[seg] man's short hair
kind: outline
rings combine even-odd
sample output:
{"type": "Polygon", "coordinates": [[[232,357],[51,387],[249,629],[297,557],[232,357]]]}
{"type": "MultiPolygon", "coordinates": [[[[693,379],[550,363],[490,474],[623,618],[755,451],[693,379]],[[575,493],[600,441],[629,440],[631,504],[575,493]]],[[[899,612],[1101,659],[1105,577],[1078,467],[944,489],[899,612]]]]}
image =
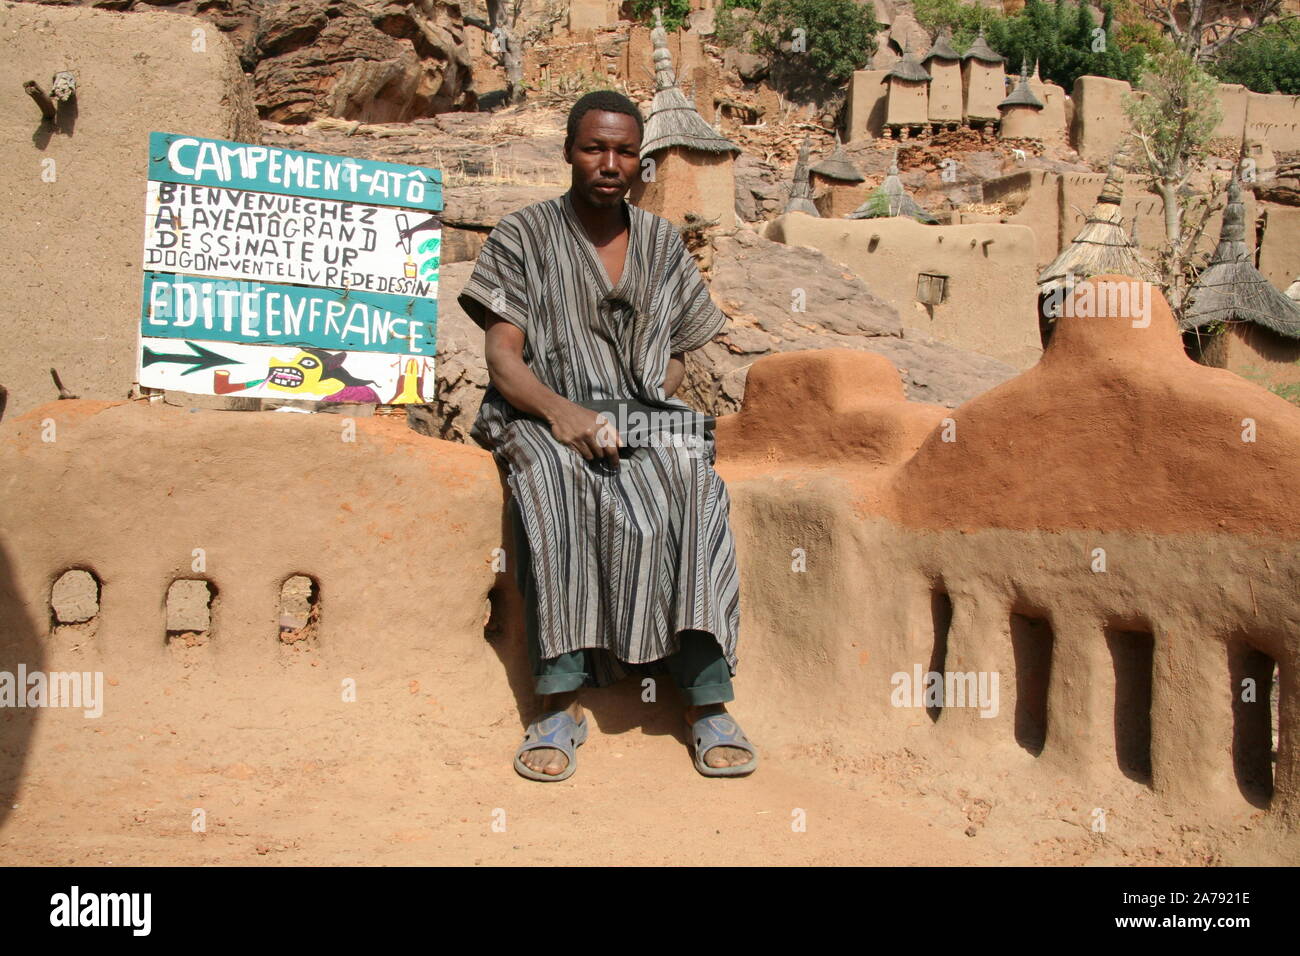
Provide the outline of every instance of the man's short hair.
{"type": "Polygon", "coordinates": [[[567,123],[566,146],[574,142],[582,117],[588,112],[594,110],[621,113],[631,116],[635,119],[638,130],[638,141],[644,136],[644,121],[638,107],[626,96],[614,90],[599,90],[587,93],[575,102],[569,114],[567,123]]]}

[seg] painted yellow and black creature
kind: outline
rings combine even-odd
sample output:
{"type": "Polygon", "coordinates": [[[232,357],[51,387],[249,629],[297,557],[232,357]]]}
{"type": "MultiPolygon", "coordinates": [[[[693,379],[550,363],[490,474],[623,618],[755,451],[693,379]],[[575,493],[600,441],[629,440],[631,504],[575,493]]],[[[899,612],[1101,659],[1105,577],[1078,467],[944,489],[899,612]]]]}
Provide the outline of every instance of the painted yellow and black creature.
{"type": "Polygon", "coordinates": [[[372,387],[375,381],[359,379],[342,367],[348,353],[314,348],[303,348],[289,361],[272,356],[266,383],[268,389],[312,397],[321,396],[320,400],[330,402],[380,402],[379,396],[372,387]]]}
{"type": "MultiPolygon", "coordinates": [[[[232,382],[229,371],[221,370],[214,372],[213,390],[216,395],[228,395],[264,386],[268,389],[324,402],[384,403],[374,388],[376,381],[360,379],[342,367],[348,353],[314,348],[303,348],[290,360],[272,356],[266,377],[240,382],[232,382]]],[[[427,358],[398,357],[393,367],[401,370],[391,396],[385,404],[419,403],[424,401],[425,388],[432,380],[433,363],[427,358]]]]}

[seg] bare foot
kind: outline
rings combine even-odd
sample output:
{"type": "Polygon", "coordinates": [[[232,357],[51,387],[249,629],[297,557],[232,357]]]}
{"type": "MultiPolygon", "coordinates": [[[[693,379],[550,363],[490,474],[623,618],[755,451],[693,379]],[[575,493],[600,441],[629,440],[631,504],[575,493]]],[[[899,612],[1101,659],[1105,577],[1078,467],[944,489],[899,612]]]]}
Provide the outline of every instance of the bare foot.
{"type": "MultiPolygon", "coordinates": [[[[753,754],[743,748],[719,745],[706,751],[702,761],[711,768],[722,768],[741,765],[747,763],[753,758],[753,754]]],[[[688,727],[703,717],[728,713],[722,703],[698,706],[687,706],[685,717],[688,727]]]]}
{"type": "MultiPolygon", "coordinates": [[[[560,775],[568,765],[568,757],[560,750],[550,747],[544,747],[528,751],[520,757],[520,761],[531,770],[551,775],[560,775]]],[[[580,723],[583,717],[583,709],[578,701],[577,691],[571,693],[551,695],[543,698],[541,712],[545,713],[563,709],[568,712],[575,722],[580,723]]]]}

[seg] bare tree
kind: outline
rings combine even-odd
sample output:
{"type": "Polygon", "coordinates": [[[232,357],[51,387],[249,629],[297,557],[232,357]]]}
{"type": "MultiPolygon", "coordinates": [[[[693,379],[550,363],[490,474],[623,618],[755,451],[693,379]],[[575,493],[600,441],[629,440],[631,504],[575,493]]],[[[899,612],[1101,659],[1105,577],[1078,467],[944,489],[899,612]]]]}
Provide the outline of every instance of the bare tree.
{"type": "Polygon", "coordinates": [[[1295,14],[1285,13],[1283,0],[1174,0],[1136,0],[1137,7],[1145,16],[1164,27],[1176,48],[1198,62],[1213,58],[1227,45],[1242,39],[1269,21],[1296,19],[1295,14]]]}
{"type": "Polygon", "coordinates": [[[1208,154],[1210,141],[1222,117],[1217,82],[1196,65],[1191,56],[1176,51],[1153,56],[1138,83],[1134,94],[1127,98],[1124,107],[1141,160],[1137,165],[1164,203],[1165,241],[1159,266],[1171,306],[1180,309],[1188,272],[1208,214],[1204,211],[1196,228],[1186,230],[1184,220],[1190,205],[1202,206],[1188,187],[1193,174],[1208,154]]]}
{"type": "Polygon", "coordinates": [[[490,49],[498,66],[504,70],[506,81],[506,101],[513,106],[525,98],[525,86],[523,78],[523,57],[525,49],[531,46],[550,31],[552,26],[567,16],[568,3],[549,0],[539,21],[525,31],[521,31],[525,0],[485,0],[488,14],[487,20],[465,12],[462,17],[466,24],[481,29],[489,35],[490,49]]]}

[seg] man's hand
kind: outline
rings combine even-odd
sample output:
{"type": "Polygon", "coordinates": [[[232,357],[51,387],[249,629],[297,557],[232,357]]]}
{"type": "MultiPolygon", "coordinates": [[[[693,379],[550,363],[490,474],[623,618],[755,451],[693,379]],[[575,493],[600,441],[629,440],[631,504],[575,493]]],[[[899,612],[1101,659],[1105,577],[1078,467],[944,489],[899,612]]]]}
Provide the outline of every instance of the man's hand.
{"type": "Polygon", "coordinates": [[[680,386],[685,375],[684,353],[671,353],[667,365],[663,389],[665,398],[671,398],[680,386]]]}
{"type": "Polygon", "coordinates": [[[619,465],[618,449],[620,437],[614,425],[596,412],[557,396],[557,400],[545,415],[551,426],[552,435],[558,442],[571,448],[588,460],[602,458],[609,464],[615,467],[619,465]]]}
{"type": "Polygon", "coordinates": [[[544,419],[550,424],[553,438],[590,460],[600,457],[615,468],[619,463],[618,448],[620,440],[616,427],[597,413],[567,400],[542,384],[522,360],[526,337],[522,330],[490,312],[485,325],[485,356],[491,382],[508,402],[518,410],[544,419]]]}

